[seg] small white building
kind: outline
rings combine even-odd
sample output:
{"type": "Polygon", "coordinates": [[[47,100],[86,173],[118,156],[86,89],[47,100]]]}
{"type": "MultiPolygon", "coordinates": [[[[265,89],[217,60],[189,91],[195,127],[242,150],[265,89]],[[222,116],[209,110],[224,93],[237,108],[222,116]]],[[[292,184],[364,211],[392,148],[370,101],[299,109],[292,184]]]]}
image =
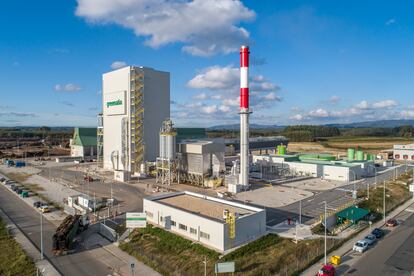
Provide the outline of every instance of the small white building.
{"type": "Polygon", "coordinates": [[[266,234],[266,210],[230,201],[207,196],[191,192],[186,191],[160,195],[144,199],[143,203],[145,211],[147,215],[147,221],[152,224],[168,230],[221,252],[240,246],[257,239],[266,234]],[[231,225],[225,221],[226,213],[235,214],[235,223],[231,225]],[[231,229],[234,229],[234,238],[231,238],[231,229]]]}
{"type": "Polygon", "coordinates": [[[393,158],[396,160],[401,160],[414,161],[414,144],[408,144],[404,145],[394,145],[393,150],[394,148],[393,154],[393,158]]]}

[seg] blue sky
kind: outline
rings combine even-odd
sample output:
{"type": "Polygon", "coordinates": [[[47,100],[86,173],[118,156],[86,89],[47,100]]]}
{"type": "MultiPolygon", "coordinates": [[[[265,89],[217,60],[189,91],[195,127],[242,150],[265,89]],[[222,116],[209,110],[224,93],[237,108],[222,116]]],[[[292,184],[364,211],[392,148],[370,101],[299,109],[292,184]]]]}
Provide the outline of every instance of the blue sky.
{"type": "Polygon", "coordinates": [[[250,71],[251,79],[252,122],[264,124],[303,124],[362,121],[381,119],[414,119],[414,81],[412,77],[414,60],[414,1],[322,1],[266,0],[256,1],[196,0],[192,1],[174,0],[92,0],[62,1],[44,0],[40,1],[5,1],[0,12],[0,125],[94,126],[101,102],[101,75],[115,67],[125,65],[140,65],[171,72],[171,116],[178,126],[207,126],[238,122],[238,46],[246,43],[250,45],[252,62],[250,71]]]}

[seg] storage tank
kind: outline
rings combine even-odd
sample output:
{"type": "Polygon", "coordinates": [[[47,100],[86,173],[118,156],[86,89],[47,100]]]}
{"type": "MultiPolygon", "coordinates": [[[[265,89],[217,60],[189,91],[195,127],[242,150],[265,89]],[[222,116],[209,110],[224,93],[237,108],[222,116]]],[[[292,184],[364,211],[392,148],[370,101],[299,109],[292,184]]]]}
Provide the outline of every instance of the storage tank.
{"type": "Polygon", "coordinates": [[[375,154],[367,154],[367,160],[373,161],[377,158],[375,158],[375,154]]]}
{"type": "Polygon", "coordinates": [[[173,122],[170,120],[165,120],[162,125],[160,132],[160,158],[171,160],[174,160],[176,155],[176,135],[177,135],[176,131],[173,126],[173,122]]]}
{"type": "Polygon", "coordinates": [[[356,160],[359,161],[363,161],[364,159],[364,152],[362,150],[358,150],[356,153],[356,160]]]}
{"type": "Polygon", "coordinates": [[[280,155],[286,155],[286,146],[284,145],[278,145],[277,148],[277,154],[280,155]]]}
{"type": "Polygon", "coordinates": [[[346,158],[350,161],[354,160],[355,156],[355,149],[351,148],[348,148],[348,158],[346,158]]]}

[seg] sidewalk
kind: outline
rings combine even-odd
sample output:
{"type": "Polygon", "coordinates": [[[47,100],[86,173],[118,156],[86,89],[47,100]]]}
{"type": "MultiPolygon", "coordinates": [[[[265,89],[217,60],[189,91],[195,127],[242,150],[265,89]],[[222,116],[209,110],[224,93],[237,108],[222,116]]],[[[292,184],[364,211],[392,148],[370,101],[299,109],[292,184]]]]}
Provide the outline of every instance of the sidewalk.
{"type": "Polygon", "coordinates": [[[40,260],[40,252],[31,242],[17,227],[0,208],[0,216],[5,223],[11,234],[20,245],[26,254],[34,261],[36,266],[41,273],[43,271],[42,275],[49,276],[56,276],[61,275],[53,266],[47,259],[40,260]]]}
{"type": "MultiPolygon", "coordinates": [[[[370,227],[361,232],[355,237],[348,241],[338,249],[326,255],[329,262],[331,256],[336,255],[343,256],[350,252],[355,242],[361,239],[370,233],[370,227]]],[[[303,272],[301,275],[306,276],[313,276],[317,275],[318,271],[323,265],[323,258],[303,272]]],[[[414,199],[410,199],[402,205],[397,208],[386,216],[386,221],[387,220],[396,216],[407,208],[414,203],[414,199]]],[[[382,228],[384,225],[383,220],[382,220],[372,225],[371,229],[378,228],[382,228]]]]}

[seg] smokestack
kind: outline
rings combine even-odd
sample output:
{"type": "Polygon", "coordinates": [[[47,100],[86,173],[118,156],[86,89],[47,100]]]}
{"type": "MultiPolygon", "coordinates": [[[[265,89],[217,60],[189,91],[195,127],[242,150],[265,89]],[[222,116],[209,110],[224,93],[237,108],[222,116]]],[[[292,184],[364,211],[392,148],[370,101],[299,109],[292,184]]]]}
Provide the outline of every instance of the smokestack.
{"type": "Polygon", "coordinates": [[[241,46],[240,51],[240,167],[239,184],[244,185],[249,185],[249,116],[250,112],[249,107],[249,89],[248,82],[249,52],[249,46],[241,46]]]}

